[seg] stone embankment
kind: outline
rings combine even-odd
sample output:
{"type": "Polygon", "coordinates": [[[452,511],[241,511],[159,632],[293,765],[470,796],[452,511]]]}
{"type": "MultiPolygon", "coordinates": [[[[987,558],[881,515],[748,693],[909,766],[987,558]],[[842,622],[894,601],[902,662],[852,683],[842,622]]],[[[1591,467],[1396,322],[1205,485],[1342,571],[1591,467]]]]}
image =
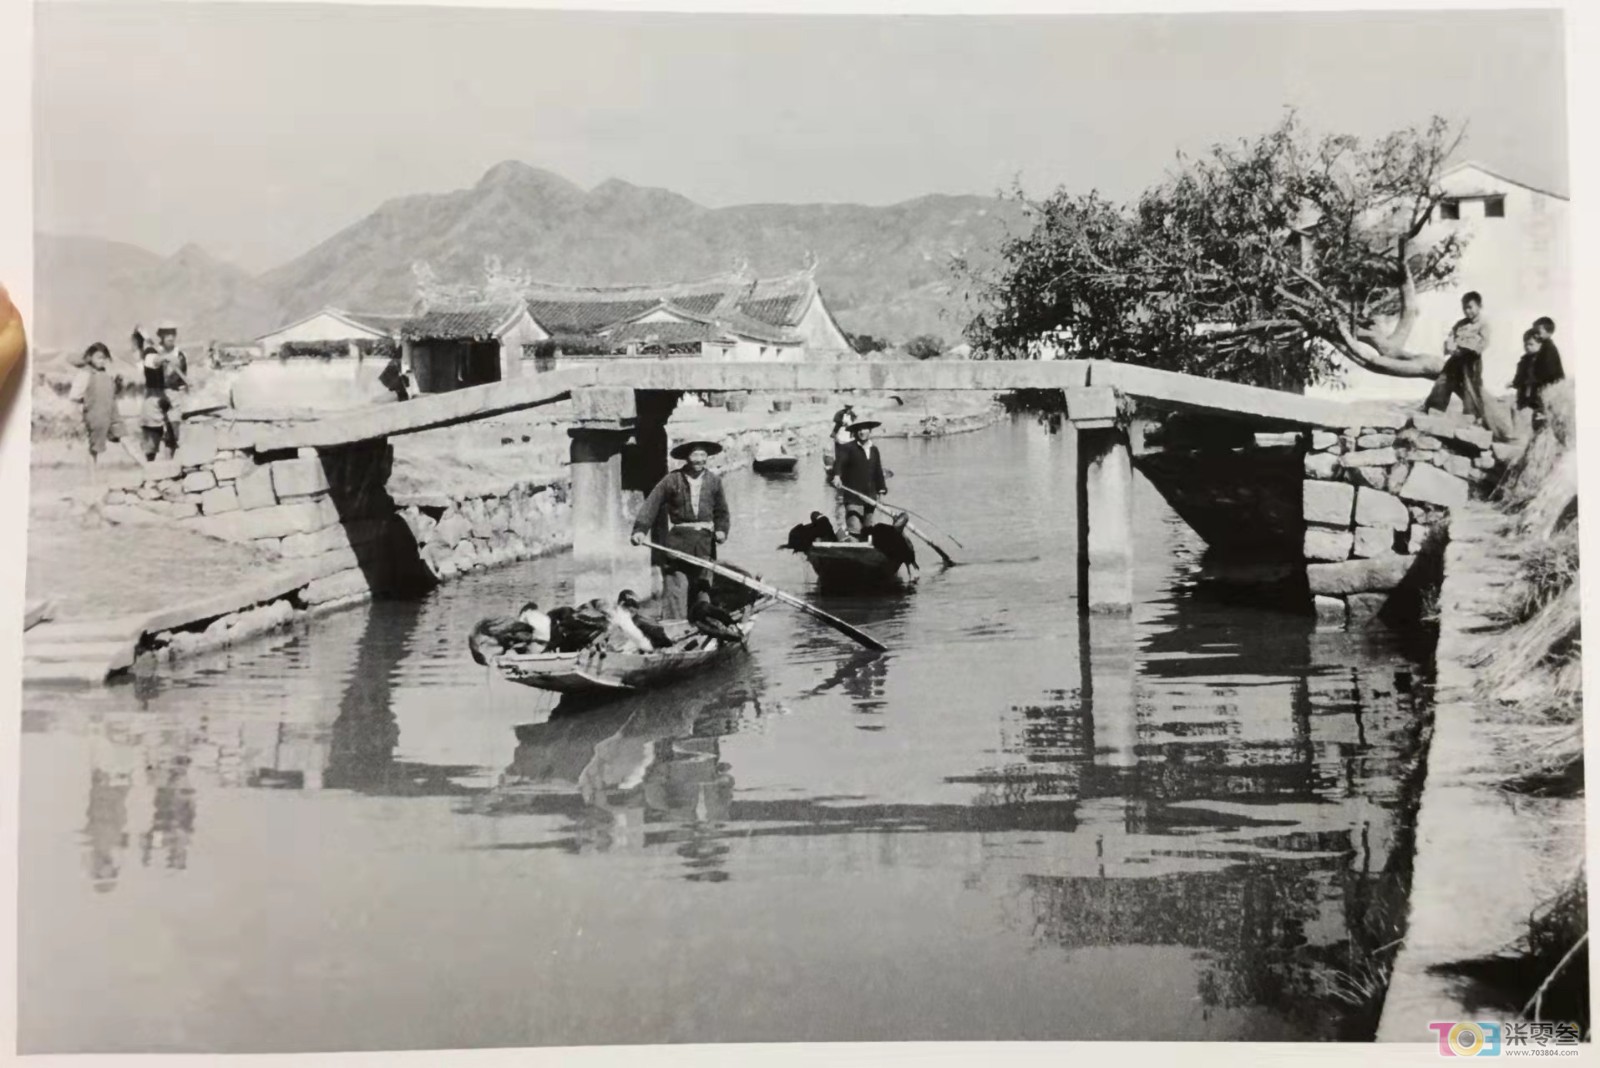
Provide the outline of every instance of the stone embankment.
{"type": "Polygon", "coordinates": [[[1392,418],[1342,432],[1314,431],[1305,435],[1303,508],[1306,575],[1319,621],[1360,626],[1379,615],[1414,573],[1419,561],[1439,551],[1436,537],[1452,510],[1466,505],[1474,489],[1491,481],[1510,453],[1493,445],[1489,430],[1448,415],[1395,412],[1392,418]]]}
{"type": "MultiPolygon", "coordinates": [[[[470,572],[536,558],[571,546],[568,473],[564,469],[533,476],[435,489],[387,489],[396,462],[392,445],[383,439],[321,453],[311,449],[262,453],[254,447],[260,424],[213,419],[185,424],[181,448],[173,458],[119,474],[106,491],[100,512],[109,522],[180,529],[262,550],[279,564],[257,580],[215,596],[155,613],[134,629],[134,646],[94,663],[72,662],[68,671],[37,664],[29,677],[41,681],[95,681],[127,666],[135,653],[155,663],[220,648],[319,614],[364,602],[377,593],[411,593],[470,572]]],[[[715,427],[725,449],[713,466],[723,471],[747,465],[761,445],[778,442],[796,456],[818,452],[826,436],[826,422],[813,412],[751,413],[745,425],[715,427]]],[[[1004,415],[997,404],[952,416],[922,408],[889,410],[882,417],[884,436],[933,436],[979,429],[1004,415]]],[[[733,413],[692,409],[682,421],[682,436],[733,418],[733,413]]]]}
{"type": "Polygon", "coordinates": [[[1483,1011],[1469,983],[1454,966],[1503,958],[1527,935],[1529,919],[1571,874],[1573,858],[1583,856],[1583,800],[1518,796],[1503,789],[1507,768],[1500,741],[1505,729],[1502,711],[1479,694],[1479,665],[1488,644],[1505,640],[1493,623],[1518,570],[1520,553],[1496,534],[1507,518],[1487,503],[1471,501],[1452,511],[1440,593],[1433,726],[1416,826],[1416,852],[1405,941],[1396,958],[1377,1036],[1380,1041],[1413,1042],[1434,1041],[1428,1022],[1507,1019],[1507,1011],[1483,1011]]]}

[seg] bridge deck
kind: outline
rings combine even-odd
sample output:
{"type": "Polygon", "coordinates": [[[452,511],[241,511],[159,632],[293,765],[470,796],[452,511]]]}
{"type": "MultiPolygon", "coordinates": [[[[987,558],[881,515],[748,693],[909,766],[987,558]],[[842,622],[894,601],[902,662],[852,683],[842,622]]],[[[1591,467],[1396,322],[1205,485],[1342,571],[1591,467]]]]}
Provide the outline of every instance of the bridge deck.
{"type": "Polygon", "coordinates": [[[682,361],[623,361],[574,366],[497,383],[335,414],[286,426],[265,428],[256,434],[257,449],[328,448],[439,428],[564,400],[574,390],[598,386],[703,392],[1000,391],[1023,388],[1066,389],[1105,385],[1153,406],[1231,416],[1249,420],[1264,429],[1329,428],[1403,424],[1390,406],[1341,402],[1105,361],[874,361],[814,363],[769,363],[686,360],[682,361]]]}

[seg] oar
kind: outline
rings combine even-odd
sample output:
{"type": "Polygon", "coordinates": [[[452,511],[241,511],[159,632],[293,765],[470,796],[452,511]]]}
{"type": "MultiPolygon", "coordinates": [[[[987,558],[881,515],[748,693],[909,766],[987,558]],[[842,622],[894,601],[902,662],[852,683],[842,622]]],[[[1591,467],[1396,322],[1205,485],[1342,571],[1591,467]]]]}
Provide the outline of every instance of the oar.
{"type": "Polygon", "coordinates": [[[642,544],[676,559],[699,567],[760,593],[773,597],[814,617],[866,647],[880,652],[886,651],[887,647],[867,633],[842,620],[823,611],[795,596],[739,572],[700,558],[644,540],[642,544]]]}
{"type": "MultiPolygon", "coordinates": [[[[965,548],[963,543],[948,531],[943,529],[939,524],[924,515],[906,507],[884,501],[876,501],[875,505],[893,511],[903,512],[913,518],[920,519],[934,528],[936,532],[946,537],[959,548],[965,548]]],[[[846,488],[841,486],[837,488],[846,488]]]]}
{"type": "MultiPolygon", "coordinates": [[[[939,555],[946,566],[954,566],[956,562],[945,550],[910,522],[908,517],[906,526],[907,530],[929,546],[939,555]]],[[[905,509],[901,509],[881,502],[874,501],[864,494],[839,484],[838,489],[857,498],[866,504],[876,507],[882,507],[886,510],[902,512],[909,516],[905,509]]]]}

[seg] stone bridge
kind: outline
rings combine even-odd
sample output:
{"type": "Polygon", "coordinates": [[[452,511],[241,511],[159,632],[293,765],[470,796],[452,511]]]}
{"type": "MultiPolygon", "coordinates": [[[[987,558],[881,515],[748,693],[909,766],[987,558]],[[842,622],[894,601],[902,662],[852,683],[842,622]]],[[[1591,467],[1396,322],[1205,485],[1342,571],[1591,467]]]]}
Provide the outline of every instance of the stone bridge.
{"type": "MultiPolygon", "coordinates": [[[[572,400],[569,498],[578,600],[654,586],[650,553],[627,542],[632,506],[668,468],[668,421],[683,392],[807,393],[1062,390],[1066,425],[1077,443],[1078,519],[1074,533],[1083,611],[1126,611],[1132,604],[1132,472],[1136,465],[1212,548],[1289,568],[1326,613],[1370,615],[1390,590],[1402,585],[1439,515],[1491,474],[1496,459],[1484,430],[1450,420],[1099,361],[772,363],[634,360],[578,365],[487,385],[311,418],[259,422],[231,409],[197,416],[186,423],[180,454],[115,490],[109,506],[153,513],[214,537],[269,545],[292,563],[304,606],[426,589],[447,571],[428,555],[451,537],[520,539],[515,518],[537,494],[524,486],[486,504],[497,516],[439,516],[397,507],[386,487],[393,455],[388,439],[572,400]],[[1140,414],[1191,413],[1203,440],[1185,442],[1169,434],[1183,420],[1166,420],[1159,449],[1143,446],[1140,414]]],[[[548,512],[554,493],[535,502],[548,512]]]]}

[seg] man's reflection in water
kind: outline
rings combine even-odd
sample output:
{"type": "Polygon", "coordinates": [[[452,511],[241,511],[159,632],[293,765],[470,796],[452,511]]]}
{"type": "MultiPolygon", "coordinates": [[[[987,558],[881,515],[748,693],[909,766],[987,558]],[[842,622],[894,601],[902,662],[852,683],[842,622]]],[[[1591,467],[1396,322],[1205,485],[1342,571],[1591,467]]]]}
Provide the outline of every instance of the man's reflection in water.
{"type": "Polygon", "coordinates": [[[105,723],[95,723],[90,743],[90,786],[84,835],[87,847],[87,866],[92,884],[98,893],[107,893],[114,889],[121,869],[122,856],[130,844],[128,829],[128,799],[133,784],[136,759],[129,741],[124,733],[105,723]]]}
{"type": "Polygon", "coordinates": [[[520,729],[516,755],[503,781],[523,785],[574,785],[583,805],[573,829],[576,850],[581,853],[641,848],[672,841],[690,870],[687,879],[716,882],[728,878],[721,865],[728,848],[717,840],[729,816],[734,784],[728,765],[721,761],[720,736],[736,729],[741,717],[760,714],[759,684],[749,682],[730,690],[708,680],[704,690],[640,696],[585,710],[562,705],[547,723],[520,729]]]}

